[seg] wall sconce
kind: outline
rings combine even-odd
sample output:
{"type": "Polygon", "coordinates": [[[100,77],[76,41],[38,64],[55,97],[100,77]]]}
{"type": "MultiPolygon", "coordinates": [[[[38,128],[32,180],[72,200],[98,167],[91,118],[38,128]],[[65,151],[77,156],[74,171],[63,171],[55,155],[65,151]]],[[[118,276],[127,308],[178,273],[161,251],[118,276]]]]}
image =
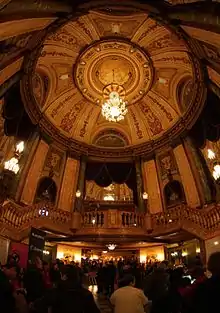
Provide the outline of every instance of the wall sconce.
{"type": "Polygon", "coordinates": [[[207,150],[207,155],[208,159],[212,160],[215,159],[215,152],[210,149],[207,150]]]}
{"type": "Polygon", "coordinates": [[[143,192],[142,196],[143,198],[143,200],[148,200],[148,196],[147,192],[143,192]]]}
{"type": "Polygon", "coordinates": [[[196,249],[196,253],[200,253],[200,247],[197,247],[196,249]]]}
{"type": "Polygon", "coordinates": [[[189,254],[185,251],[182,252],[182,257],[184,257],[188,255],[189,254]]]}
{"type": "Polygon", "coordinates": [[[16,153],[21,154],[24,150],[24,146],[25,148],[24,143],[24,141],[19,142],[16,146],[15,149],[15,151],[16,153]]]}
{"type": "Polygon", "coordinates": [[[81,196],[81,192],[82,191],[78,190],[76,192],[76,198],[80,198],[81,196]]]}

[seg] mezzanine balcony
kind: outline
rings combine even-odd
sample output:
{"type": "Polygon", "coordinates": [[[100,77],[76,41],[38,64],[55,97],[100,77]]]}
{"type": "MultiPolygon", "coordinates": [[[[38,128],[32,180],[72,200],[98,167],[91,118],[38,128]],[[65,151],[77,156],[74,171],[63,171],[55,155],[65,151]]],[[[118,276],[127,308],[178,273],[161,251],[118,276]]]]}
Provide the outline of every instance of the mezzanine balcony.
{"type": "Polygon", "coordinates": [[[161,213],[155,214],[143,214],[135,212],[130,212],[116,209],[96,210],[82,213],[76,212],[69,212],[60,210],[49,204],[41,203],[30,206],[22,207],[10,201],[1,207],[0,216],[0,223],[1,235],[11,238],[15,240],[20,240],[28,234],[30,227],[34,227],[56,231],[68,236],[101,235],[110,234],[115,235],[122,234],[125,236],[130,235],[150,236],[155,237],[181,230],[185,230],[197,237],[202,239],[206,239],[216,235],[220,232],[220,204],[210,205],[200,210],[191,208],[186,205],[180,205],[161,213]]]}

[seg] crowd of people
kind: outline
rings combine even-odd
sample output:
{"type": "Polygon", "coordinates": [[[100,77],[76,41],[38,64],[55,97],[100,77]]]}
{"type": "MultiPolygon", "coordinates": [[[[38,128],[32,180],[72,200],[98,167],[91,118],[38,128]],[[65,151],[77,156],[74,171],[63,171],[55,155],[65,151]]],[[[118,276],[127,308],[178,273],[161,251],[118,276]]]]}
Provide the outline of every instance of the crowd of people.
{"type": "Polygon", "coordinates": [[[167,261],[151,263],[146,266],[137,262],[137,260],[119,260],[116,264],[112,261],[104,263],[100,262],[83,263],[80,265],[74,262],[67,264],[59,260],[55,260],[50,265],[37,257],[33,264],[29,264],[26,270],[22,270],[14,258],[9,258],[8,263],[0,268],[0,296],[1,312],[8,313],[101,313],[95,301],[92,294],[88,289],[88,284],[98,284],[97,292],[99,297],[104,297],[109,303],[109,307],[116,313],[142,313],[146,311],[153,313],[205,313],[218,311],[218,297],[220,293],[220,252],[216,252],[209,257],[208,268],[212,276],[208,278],[201,264],[196,263],[189,268],[184,266],[178,267],[171,267],[167,261]],[[95,279],[91,280],[92,275],[95,279]]]}

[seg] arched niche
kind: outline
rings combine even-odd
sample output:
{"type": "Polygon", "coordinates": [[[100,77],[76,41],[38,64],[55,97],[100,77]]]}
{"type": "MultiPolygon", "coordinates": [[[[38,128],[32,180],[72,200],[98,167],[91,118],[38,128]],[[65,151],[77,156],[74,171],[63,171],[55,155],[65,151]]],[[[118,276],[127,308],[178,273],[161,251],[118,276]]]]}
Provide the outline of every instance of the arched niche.
{"type": "Polygon", "coordinates": [[[177,99],[180,110],[182,113],[186,111],[186,110],[189,106],[192,100],[193,96],[193,91],[194,85],[193,78],[191,77],[184,77],[179,83],[177,87],[177,99]]]}
{"type": "Polygon", "coordinates": [[[168,208],[178,204],[184,203],[185,201],[185,196],[182,184],[177,180],[172,180],[167,183],[164,188],[164,196],[166,208],[168,208]]]}
{"type": "Polygon", "coordinates": [[[35,202],[46,201],[48,201],[55,204],[57,192],[57,188],[56,184],[52,178],[48,177],[42,177],[39,182],[38,185],[35,198],[35,202]]]}
{"type": "Polygon", "coordinates": [[[96,135],[93,141],[93,144],[97,146],[104,147],[111,147],[115,148],[127,146],[129,144],[128,140],[125,135],[118,131],[119,130],[112,129],[108,129],[100,132],[96,135]]]}
{"type": "Polygon", "coordinates": [[[34,96],[37,102],[41,109],[44,105],[45,101],[46,100],[49,88],[49,77],[41,70],[42,71],[35,72],[32,77],[32,84],[33,88],[34,96]]]}

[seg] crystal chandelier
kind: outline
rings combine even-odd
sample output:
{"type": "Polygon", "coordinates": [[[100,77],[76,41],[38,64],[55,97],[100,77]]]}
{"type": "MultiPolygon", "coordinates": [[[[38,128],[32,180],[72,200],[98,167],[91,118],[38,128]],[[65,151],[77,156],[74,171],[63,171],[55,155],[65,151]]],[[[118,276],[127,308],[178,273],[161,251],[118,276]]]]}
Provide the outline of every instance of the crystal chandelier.
{"type": "Polygon", "coordinates": [[[111,244],[107,245],[107,248],[111,251],[115,250],[115,249],[117,245],[115,244],[111,244]]]}
{"type": "Polygon", "coordinates": [[[18,163],[18,159],[14,157],[9,160],[10,161],[5,162],[4,167],[5,169],[15,173],[16,174],[17,174],[20,168],[18,163]]]}
{"type": "Polygon", "coordinates": [[[107,120],[111,122],[118,122],[121,120],[123,120],[128,111],[126,107],[126,103],[124,100],[125,92],[123,87],[116,84],[113,84],[106,86],[103,92],[104,98],[104,102],[102,106],[102,114],[106,119],[107,120]]]}

